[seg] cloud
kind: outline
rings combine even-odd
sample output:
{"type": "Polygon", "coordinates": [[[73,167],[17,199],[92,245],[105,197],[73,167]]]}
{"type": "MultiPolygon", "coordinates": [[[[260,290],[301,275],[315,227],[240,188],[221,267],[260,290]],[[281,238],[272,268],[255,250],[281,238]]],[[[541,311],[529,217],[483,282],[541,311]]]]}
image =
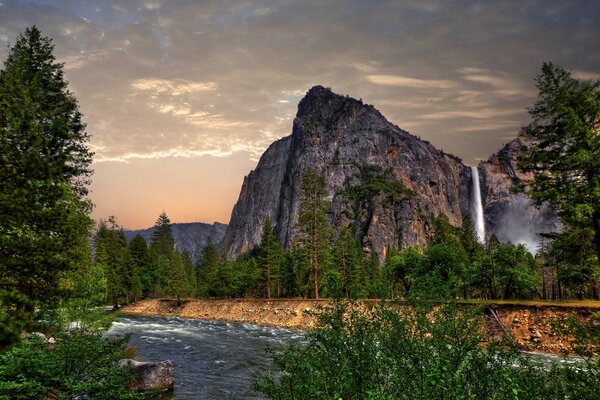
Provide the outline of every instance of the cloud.
{"type": "Polygon", "coordinates": [[[411,88],[430,89],[446,89],[453,88],[457,86],[456,82],[445,80],[423,79],[414,78],[396,75],[387,75],[373,74],[371,75],[367,75],[367,80],[378,85],[391,86],[398,86],[411,88]]]}
{"type": "Polygon", "coordinates": [[[169,80],[161,79],[140,79],[135,81],[130,85],[137,90],[150,91],[158,93],[166,93],[173,96],[179,96],[185,94],[208,91],[213,91],[217,89],[217,85],[213,82],[193,82],[180,79],[169,80]]]}
{"type": "MultiPolygon", "coordinates": [[[[0,41],[12,41],[24,27],[35,24],[53,38],[58,59],[65,62],[65,74],[79,101],[99,159],[176,154],[226,154],[244,150],[256,159],[274,139],[290,134],[297,103],[312,85],[321,84],[374,105],[391,121],[465,159],[494,151],[505,135],[528,121],[525,109],[535,98],[534,80],[544,59],[573,69],[575,76],[594,77],[599,70],[600,24],[586,23],[598,19],[598,7],[591,4],[572,5],[557,1],[524,4],[519,13],[501,1],[476,5],[460,0],[456,3],[434,2],[423,6],[421,1],[383,2],[377,6],[353,0],[345,2],[342,13],[338,2],[300,1],[169,2],[153,0],[91,2],[89,8],[76,1],[38,3],[5,1],[0,14],[0,41]],[[458,137],[477,130],[487,135],[477,149],[462,145],[458,137]],[[552,7],[552,20],[538,17],[552,7]]],[[[6,56],[6,47],[0,43],[0,59],[6,56]]]]}
{"type": "Polygon", "coordinates": [[[420,116],[420,119],[431,120],[442,120],[454,118],[484,119],[489,119],[499,117],[518,115],[525,113],[525,109],[497,109],[487,108],[485,109],[458,111],[442,111],[435,113],[424,114],[420,116]]]}
{"type": "Polygon", "coordinates": [[[571,75],[575,78],[581,80],[600,80],[600,73],[596,72],[585,71],[579,70],[572,70],[571,75]]]}
{"type": "MultiPolygon", "coordinates": [[[[511,121],[486,123],[472,124],[463,127],[458,130],[464,132],[494,131],[502,130],[508,132],[512,132],[517,130],[519,125],[519,121],[509,120],[511,121]]],[[[512,139],[515,138],[511,136],[508,138],[512,139]]],[[[504,136],[505,139],[508,136],[504,136]]]]}

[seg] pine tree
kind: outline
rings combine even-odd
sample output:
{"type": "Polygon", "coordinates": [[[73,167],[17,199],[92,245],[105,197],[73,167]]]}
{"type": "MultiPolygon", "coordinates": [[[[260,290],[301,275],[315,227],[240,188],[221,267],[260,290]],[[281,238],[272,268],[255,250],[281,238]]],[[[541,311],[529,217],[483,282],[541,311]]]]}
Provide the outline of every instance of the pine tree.
{"type": "Polygon", "coordinates": [[[220,262],[218,252],[210,239],[206,245],[202,250],[196,268],[198,295],[203,296],[212,296],[216,295],[217,277],[220,262]]]}
{"type": "MultiPolygon", "coordinates": [[[[34,26],[25,30],[10,49],[0,76],[0,284],[3,288],[0,297],[16,297],[5,292],[19,293],[31,301],[20,302],[30,315],[36,303],[53,298],[62,272],[75,269],[86,252],[80,250],[88,246],[87,239],[92,222],[88,215],[92,205],[85,197],[91,173],[92,152],[87,147],[88,137],[75,97],[68,91],[61,64],[56,62],[51,41],[34,26]]],[[[19,305],[12,310],[18,312],[19,305]]]]}
{"type": "Polygon", "coordinates": [[[258,262],[262,270],[265,296],[270,299],[272,295],[272,289],[275,288],[277,297],[279,297],[281,290],[280,272],[283,259],[283,249],[281,244],[277,238],[271,220],[267,219],[263,227],[260,245],[257,250],[258,262]]]}
{"type": "Polygon", "coordinates": [[[184,263],[179,253],[175,251],[172,254],[170,260],[170,270],[167,291],[169,295],[175,297],[177,302],[177,306],[181,306],[181,298],[187,296],[190,291],[190,287],[184,263]]]}
{"type": "Polygon", "coordinates": [[[339,237],[335,244],[334,250],[335,260],[335,268],[340,274],[342,285],[342,289],[344,297],[359,297],[364,294],[365,278],[364,272],[363,251],[358,242],[353,235],[352,231],[349,227],[345,227],[340,230],[339,237]]]}
{"type": "Polygon", "coordinates": [[[163,211],[159,216],[155,223],[152,235],[152,242],[151,247],[163,255],[169,257],[173,251],[175,246],[175,242],[172,231],[172,226],[169,218],[165,212],[163,211]]]}
{"type": "Polygon", "coordinates": [[[131,284],[136,285],[136,278],[131,276],[134,263],[131,257],[122,229],[117,223],[115,217],[112,216],[106,221],[101,220],[94,241],[96,251],[95,252],[94,263],[101,265],[104,269],[104,274],[107,280],[107,298],[112,304],[115,309],[121,304],[129,301],[132,289],[131,284]]]}
{"type": "Polygon", "coordinates": [[[529,112],[533,121],[522,130],[527,142],[519,159],[519,168],[526,172],[531,172],[535,175],[528,194],[538,204],[548,201],[552,204],[566,227],[565,232],[567,236],[571,234],[568,230],[589,231],[596,256],[596,264],[600,266],[600,80],[582,81],[573,78],[569,72],[551,63],[544,63],[536,82],[539,92],[538,99],[529,112]]]}
{"type": "Polygon", "coordinates": [[[152,239],[149,255],[151,275],[153,276],[151,293],[156,297],[164,296],[169,291],[172,269],[171,261],[175,250],[175,243],[170,220],[164,210],[157,219],[153,228],[152,239]]]}
{"type": "Polygon", "coordinates": [[[152,274],[150,267],[148,247],[146,241],[142,236],[138,234],[129,242],[128,247],[136,272],[139,278],[140,291],[135,293],[141,296],[147,296],[151,290],[155,279],[152,274]]]}
{"type": "Polygon", "coordinates": [[[325,269],[329,261],[332,234],[327,213],[330,207],[330,202],[326,200],[327,191],[325,183],[325,178],[309,169],[304,175],[300,193],[300,201],[298,221],[296,227],[297,235],[295,239],[297,245],[305,255],[305,266],[312,282],[313,294],[314,298],[319,298],[319,280],[321,272],[325,269]]]}

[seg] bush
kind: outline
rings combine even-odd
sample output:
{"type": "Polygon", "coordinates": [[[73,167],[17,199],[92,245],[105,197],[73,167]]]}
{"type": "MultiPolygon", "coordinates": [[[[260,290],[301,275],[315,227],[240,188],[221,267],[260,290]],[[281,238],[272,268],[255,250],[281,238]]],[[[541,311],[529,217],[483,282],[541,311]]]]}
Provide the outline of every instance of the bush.
{"type": "Polygon", "coordinates": [[[481,333],[480,310],[475,308],[459,308],[455,303],[434,309],[420,305],[395,309],[382,305],[375,307],[350,303],[338,303],[334,309],[322,312],[320,316],[321,327],[307,334],[306,344],[292,345],[280,353],[274,353],[274,369],[254,385],[256,389],[273,399],[512,399],[595,399],[600,388],[599,362],[561,365],[550,365],[530,360],[516,351],[490,347],[484,350],[480,346],[481,333]]]}
{"type": "Polygon", "coordinates": [[[128,338],[112,339],[105,339],[99,334],[84,335],[58,338],[54,348],[50,348],[47,343],[36,338],[24,341],[0,356],[0,400],[40,399],[49,394],[61,399],[69,399],[88,395],[92,399],[142,399],[142,395],[127,391],[126,386],[133,377],[116,364],[121,357],[128,338]]]}

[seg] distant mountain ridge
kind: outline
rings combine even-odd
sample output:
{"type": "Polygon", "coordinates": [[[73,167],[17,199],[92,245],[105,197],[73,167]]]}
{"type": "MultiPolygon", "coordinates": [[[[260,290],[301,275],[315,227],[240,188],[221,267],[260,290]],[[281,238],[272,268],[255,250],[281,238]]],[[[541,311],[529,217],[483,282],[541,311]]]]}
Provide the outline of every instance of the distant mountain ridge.
{"type": "MultiPolygon", "coordinates": [[[[217,222],[210,224],[198,222],[192,222],[190,223],[172,223],[172,230],[176,247],[180,252],[187,251],[191,254],[193,260],[195,261],[199,253],[206,245],[210,240],[216,247],[220,246],[228,225],[217,222]]],[[[129,241],[138,234],[142,236],[150,246],[152,239],[152,234],[155,228],[151,227],[146,229],[136,230],[124,230],[125,237],[129,241]]]]}

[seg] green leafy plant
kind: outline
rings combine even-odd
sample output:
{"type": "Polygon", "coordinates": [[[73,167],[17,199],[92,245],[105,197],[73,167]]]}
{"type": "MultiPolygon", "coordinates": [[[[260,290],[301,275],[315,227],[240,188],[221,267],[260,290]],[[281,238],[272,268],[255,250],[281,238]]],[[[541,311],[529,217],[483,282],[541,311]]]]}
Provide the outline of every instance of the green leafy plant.
{"type": "Polygon", "coordinates": [[[84,396],[95,399],[135,399],[144,398],[142,394],[130,392],[125,388],[133,377],[116,364],[121,357],[128,338],[117,338],[105,339],[99,334],[85,335],[61,336],[57,337],[55,347],[50,347],[46,342],[36,338],[24,341],[0,356],[0,400],[40,399],[49,394],[59,399],[69,399],[84,396]]]}
{"type": "Polygon", "coordinates": [[[514,350],[506,350],[495,347],[481,348],[480,309],[449,304],[433,308],[429,305],[415,304],[411,307],[388,306],[383,303],[377,306],[340,302],[332,309],[322,311],[320,315],[321,327],[307,334],[306,343],[291,345],[283,351],[273,353],[274,369],[255,384],[256,389],[273,399],[509,399],[595,399],[600,388],[598,370],[599,362],[564,364],[545,364],[531,360],[514,350]]]}

